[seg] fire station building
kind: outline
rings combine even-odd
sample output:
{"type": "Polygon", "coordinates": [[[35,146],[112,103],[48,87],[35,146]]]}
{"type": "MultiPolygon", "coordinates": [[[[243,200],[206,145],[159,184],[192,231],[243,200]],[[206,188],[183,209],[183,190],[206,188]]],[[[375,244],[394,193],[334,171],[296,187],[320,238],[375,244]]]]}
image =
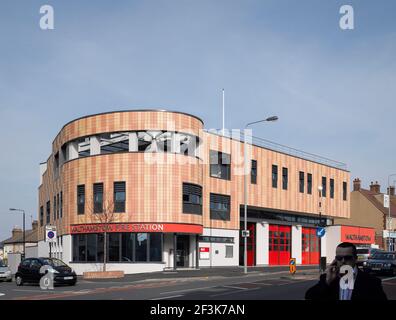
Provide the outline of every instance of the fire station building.
{"type": "MultiPolygon", "coordinates": [[[[244,227],[244,135],[205,130],[203,120],[185,113],[160,110],[133,110],[111,112],[87,116],[69,122],[61,129],[52,144],[52,152],[47,161],[40,165],[41,179],[39,189],[39,255],[57,257],[72,266],[78,272],[101,270],[105,255],[108,261],[107,270],[122,270],[126,273],[158,271],[169,269],[243,265],[244,260],[243,239],[240,232],[244,227]],[[46,225],[57,229],[56,242],[46,242],[46,225]]],[[[317,225],[332,225],[335,218],[349,218],[349,187],[350,175],[344,164],[257,138],[247,139],[248,201],[247,219],[249,232],[247,260],[249,266],[281,265],[288,264],[290,257],[296,258],[297,264],[317,264],[319,260],[319,242],[315,232],[317,225]]],[[[322,254],[326,256],[326,250],[322,247],[322,254]]]]}

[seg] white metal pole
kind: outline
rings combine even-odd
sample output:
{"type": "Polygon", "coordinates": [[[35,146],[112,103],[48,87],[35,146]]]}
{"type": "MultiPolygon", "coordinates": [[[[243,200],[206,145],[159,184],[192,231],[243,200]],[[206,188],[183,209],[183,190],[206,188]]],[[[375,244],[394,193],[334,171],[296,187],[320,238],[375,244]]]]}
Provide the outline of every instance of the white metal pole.
{"type": "Polygon", "coordinates": [[[246,275],[247,271],[247,237],[246,233],[247,227],[247,142],[246,131],[245,129],[244,137],[245,141],[244,142],[244,272],[246,275]]]}

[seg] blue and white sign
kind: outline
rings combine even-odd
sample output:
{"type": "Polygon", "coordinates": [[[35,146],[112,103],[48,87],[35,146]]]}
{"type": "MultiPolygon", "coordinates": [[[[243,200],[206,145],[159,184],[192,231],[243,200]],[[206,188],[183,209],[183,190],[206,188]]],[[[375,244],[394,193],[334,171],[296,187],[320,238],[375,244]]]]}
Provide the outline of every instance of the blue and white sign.
{"type": "Polygon", "coordinates": [[[316,233],[317,237],[321,238],[322,237],[324,236],[326,231],[324,227],[319,227],[316,229],[316,233]]]}
{"type": "Polygon", "coordinates": [[[46,242],[56,242],[56,235],[57,237],[56,227],[54,226],[46,226],[46,242]]]}

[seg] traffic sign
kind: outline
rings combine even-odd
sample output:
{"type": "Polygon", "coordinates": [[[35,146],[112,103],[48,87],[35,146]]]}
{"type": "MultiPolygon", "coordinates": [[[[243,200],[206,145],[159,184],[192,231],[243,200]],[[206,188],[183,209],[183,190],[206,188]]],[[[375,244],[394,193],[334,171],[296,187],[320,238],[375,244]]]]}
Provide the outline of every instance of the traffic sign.
{"type": "Polygon", "coordinates": [[[324,236],[326,231],[324,227],[319,227],[316,229],[316,233],[317,237],[321,238],[322,237],[324,236]]]}
{"type": "Polygon", "coordinates": [[[250,235],[250,230],[242,230],[242,237],[249,237],[250,235]]]}
{"type": "Polygon", "coordinates": [[[296,272],[296,260],[295,258],[291,258],[289,262],[289,270],[291,274],[295,274],[296,272]]]}
{"type": "Polygon", "coordinates": [[[56,242],[57,233],[56,228],[55,226],[46,226],[46,242],[56,242]]]}

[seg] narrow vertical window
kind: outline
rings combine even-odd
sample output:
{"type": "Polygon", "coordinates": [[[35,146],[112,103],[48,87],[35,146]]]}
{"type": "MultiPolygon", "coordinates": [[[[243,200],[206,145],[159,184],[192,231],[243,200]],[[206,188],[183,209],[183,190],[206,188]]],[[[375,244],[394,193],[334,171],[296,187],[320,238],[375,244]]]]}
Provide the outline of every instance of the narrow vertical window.
{"type": "Polygon", "coordinates": [[[50,223],[50,211],[51,209],[50,202],[49,200],[46,204],[46,224],[49,225],[50,223]]]}
{"type": "Polygon", "coordinates": [[[44,208],[42,205],[40,208],[40,226],[43,226],[44,224],[44,208]]]}
{"type": "Polygon", "coordinates": [[[94,206],[94,213],[102,213],[103,211],[103,183],[95,183],[93,186],[93,194],[94,200],[93,198],[94,206]]]}
{"type": "Polygon", "coordinates": [[[334,196],[334,179],[330,179],[330,198],[332,198],[333,200],[334,196]]]}
{"type": "Polygon", "coordinates": [[[273,188],[277,188],[278,176],[278,166],[276,165],[272,165],[272,186],[273,188]]]}
{"type": "Polygon", "coordinates": [[[85,213],[85,185],[81,185],[77,186],[77,214],[81,215],[85,213]]]}
{"type": "Polygon", "coordinates": [[[60,195],[60,218],[64,217],[63,216],[63,193],[61,190],[60,195]]]}
{"type": "Polygon", "coordinates": [[[57,217],[56,216],[57,207],[56,204],[56,196],[54,196],[53,211],[53,220],[55,221],[57,217]]]}
{"type": "Polygon", "coordinates": [[[327,189],[326,191],[327,179],[326,177],[322,177],[322,196],[325,197],[326,197],[327,189]]]}
{"type": "Polygon", "coordinates": [[[257,184],[257,160],[252,160],[251,163],[251,183],[253,184],[257,184]]]}
{"type": "Polygon", "coordinates": [[[305,182],[305,178],[304,180],[305,175],[304,172],[300,171],[299,174],[299,191],[300,193],[304,193],[305,185],[304,186],[305,182]]]}
{"type": "Polygon", "coordinates": [[[288,168],[283,167],[282,170],[282,188],[283,190],[287,190],[288,188],[288,168]]]}
{"type": "Polygon", "coordinates": [[[347,199],[347,182],[343,182],[343,200],[346,201],[347,199]]]}
{"type": "Polygon", "coordinates": [[[312,174],[308,173],[307,176],[307,192],[308,194],[312,194],[312,174]]]}
{"type": "Polygon", "coordinates": [[[60,197],[58,192],[57,197],[57,219],[61,218],[60,217],[60,197]]]}
{"type": "Polygon", "coordinates": [[[119,213],[125,212],[126,190],[125,182],[114,182],[114,212],[119,213]]]}

